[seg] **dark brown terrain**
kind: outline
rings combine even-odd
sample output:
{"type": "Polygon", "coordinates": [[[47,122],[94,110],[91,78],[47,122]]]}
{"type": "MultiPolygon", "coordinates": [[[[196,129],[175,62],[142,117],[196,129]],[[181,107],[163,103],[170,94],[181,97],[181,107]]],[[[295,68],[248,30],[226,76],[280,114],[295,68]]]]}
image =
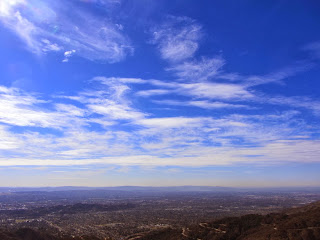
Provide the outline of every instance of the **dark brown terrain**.
{"type": "Polygon", "coordinates": [[[51,234],[45,231],[37,230],[38,231],[28,228],[22,228],[15,231],[1,230],[0,231],[0,239],[3,240],[102,240],[94,236],[77,236],[59,235],[51,234]]]}
{"type": "MultiPolygon", "coordinates": [[[[278,213],[273,213],[265,215],[254,214],[250,214],[239,217],[230,217],[224,218],[210,222],[204,222],[194,225],[183,227],[171,227],[149,232],[137,234],[124,238],[128,240],[218,240],[320,240],[320,202],[316,202],[302,207],[292,208],[286,210],[278,213]]],[[[49,233],[44,230],[33,230],[29,228],[23,228],[14,230],[0,230],[0,240],[69,240],[73,239],[78,240],[98,240],[103,239],[93,236],[75,236],[49,233]]]]}
{"type": "Polygon", "coordinates": [[[159,231],[152,232],[140,237],[132,238],[130,239],[143,240],[227,240],[320,240],[320,201],[306,206],[298,208],[294,208],[278,213],[263,215],[252,214],[239,217],[230,217],[215,221],[182,228],[170,228],[159,231]]]}

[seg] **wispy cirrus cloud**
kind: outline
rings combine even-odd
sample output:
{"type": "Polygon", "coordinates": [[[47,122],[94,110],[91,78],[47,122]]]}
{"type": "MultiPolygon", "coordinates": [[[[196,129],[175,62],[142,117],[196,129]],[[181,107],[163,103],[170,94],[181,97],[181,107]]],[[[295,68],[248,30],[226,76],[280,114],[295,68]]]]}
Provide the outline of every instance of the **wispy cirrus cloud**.
{"type": "Polygon", "coordinates": [[[81,109],[74,106],[63,104],[58,104],[48,109],[49,102],[42,99],[35,94],[25,92],[16,88],[9,88],[1,86],[0,89],[0,108],[3,114],[0,117],[0,122],[15,126],[20,126],[50,128],[61,129],[59,128],[69,127],[74,124],[81,126],[85,123],[79,118],[74,118],[74,116],[82,116],[84,111],[81,109]]]}
{"type": "Polygon", "coordinates": [[[16,125],[21,126],[54,126],[50,121],[50,113],[43,111],[36,110],[38,104],[42,103],[44,102],[33,96],[25,93],[18,90],[19,89],[2,87],[0,89],[0,107],[3,114],[1,114],[0,121],[4,123],[16,125]]]}
{"type": "MultiPolygon", "coordinates": [[[[133,91],[135,96],[147,98],[157,98],[161,97],[161,99],[153,100],[151,102],[162,105],[188,106],[197,107],[205,109],[257,109],[263,107],[264,104],[273,105],[284,106],[291,109],[305,109],[319,116],[319,102],[309,97],[297,96],[287,96],[267,95],[262,92],[255,90],[253,84],[247,84],[246,80],[239,82],[224,82],[204,81],[183,83],[180,81],[165,81],[153,79],[129,78],[115,78],[97,77],[96,80],[106,83],[115,82],[119,82],[132,85],[132,86],[139,85],[151,86],[151,89],[133,91]],[[191,98],[183,101],[179,100],[173,100],[171,96],[179,96],[191,98]]],[[[287,75],[279,72],[280,73],[275,75],[282,76],[276,79],[283,81],[287,75]]],[[[259,85],[257,82],[255,84],[259,85]]]]}
{"type": "Polygon", "coordinates": [[[272,83],[283,84],[285,80],[298,74],[306,71],[310,69],[314,66],[314,64],[310,62],[300,62],[284,68],[266,75],[261,75],[243,76],[239,79],[249,86],[254,86],[272,83]]]}
{"type": "Polygon", "coordinates": [[[180,17],[168,16],[166,20],[162,25],[157,28],[153,29],[153,34],[152,43],[157,45],[160,52],[162,58],[169,61],[173,62],[177,62],[193,57],[199,46],[199,42],[202,36],[202,29],[201,25],[194,20],[186,17],[180,17]]]}
{"type": "Polygon", "coordinates": [[[197,98],[216,99],[226,99],[243,100],[253,98],[254,96],[246,87],[240,84],[217,83],[207,82],[200,82],[198,83],[189,83],[191,84],[186,83],[180,84],[180,88],[179,92],[184,95],[193,96],[197,98]]]}
{"type": "Polygon", "coordinates": [[[205,109],[238,109],[236,108],[243,109],[252,109],[252,107],[247,106],[249,105],[235,104],[222,102],[203,100],[196,100],[186,101],[168,100],[153,100],[153,102],[159,104],[163,104],[177,106],[184,106],[197,107],[205,109]]]}
{"type": "Polygon", "coordinates": [[[173,66],[166,69],[167,71],[171,71],[172,72],[182,80],[185,81],[187,80],[192,81],[204,81],[209,80],[209,79],[218,75],[222,69],[222,68],[225,63],[225,61],[222,57],[218,56],[217,57],[209,58],[201,58],[200,60],[196,60],[186,61],[180,64],[173,65],[173,66]]]}
{"type": "Polygon", "coordinates": [[[253,90],[251,85],[248,85],[241,82],[239,83],[219,83],[204,81],[187,83],[175,82],[170,82],[152,79],[147,80],[139,78],[110,78],[98,77],[99,81],[106,82],[117,82],[126,83],[134,85],[144,85],[151,86],[151,89],[134,91],[134,95],[140,97],[156,98],[163,97],[159,100],[152,100],[152,102],[161,105],[183,106],[196,107],[207,109],[254,109],[261,108],[264,104],[273,105],[279,105],[288,107],[292,109],[304,109],[312,111],[314,114],[319,115],[319,102],[308,97],[290,96],[270,96],[253,90]],[[192,100],[174,100],[169,97],[173,95],[178,96],[192,97],[192,100]]]}
{"type": "Polygon", "coordinates": [[[201,99],[213,99],[236,100],[236,101],[243,100],[247,100],[255,97],[252,90],[249,90],[247,86],[243,84],[227,83],[220,83],[205,81],[201,81],[188,83],[184,83],[177,81],[171,82],[153,79],[127,78],[111,78],[97,77],[95,79],[105,84],[109,84],[112,82],[118,82],[141,85],[148,85],[158,88],[153,88],[149,89],[136,91],[135,95],[142,97],[148,97],[171,94],[175,94],[184,96],[188,96],[201,99]]]}
{"type": "MultiPolygon", "coordinates": [[[[15,88],[0,87],[0,109],[8,114],[0,116],[0,150],[2,154],[0,165],[6,166],[19,165],[37,165],[60,166],[97,164],[106,165],[112,164],[126,166],[136,165],[145,166],[208,166],[247,163],[312,162],[318,162],[319,142],[312,137],[320,130],[316,127],[311,128],[305,121],[297,109],[309,109],[315,113],[319,112],[318,102],[310,98],[278,96],[267,95],[254,89],[259,85],[273,83],[281,83],[286,79],[308,69],[310,65],[305,63],[286,68],[264,75],[253,75],[247,76],[223,70],[226,60],[221,56],[193,58],[198,49],[202,34],[202,27],[195,21],[188,18],[169,17],[166,23],[155,29],[153,39],[163,59],[168,60],[169,66],[165,70],[177,78],[170,81],[152,79],[97,76],[90,81],[95,87],[90,87],[71,96],[61,95],[45,101],[39,95],[25,92],[15,88]],[[197,114],[188,114],[182,112],[160,116],[136,103],[147,100],[160,106],[167,105],[207,109],[197,114]],[[262,112],[235,114],[227,111],[223,114],[207,113],[213,109],[238,110],[259,109],[258,104],[284,106],[287,110],[279,110],[275,113],[262,112]],[[38,128],[44,128],[52,130],[45,133],[38,128]],[[60,99],[69,99],[68,104],[60,99]],[[20,132],[14,129],[24,127],[20,132]]],[[[17,0],[0,5],[1,20],[24,40],[32,51],[37,53],[54,51],[64,53],[65,62],[74,54],[93,60],[101,60],[109,62],[119,61],[129,54],[132,48],[119,26],[109,21],[104,22],[99,18],[76,9],[73,14],[77,20],[67,20],[63,26],[56,21],[57,15],[66,19],[66,13],[55,10],[60,2],[55,5],[41,5],[40,11],[48,11],[47,22],[57,22],[50,31],[46,29],[41,16],[29,17],[28,12],[34,13],[29,2],[17,0]]]]}
{"type": "Polygon", "coordinates": [[[197,118],[177,117],[171,117],[169,118],[148,118],[142,119],[137,121],[138,125],[144,125],[142,126],[161,128],[179,128],[193,126],[200,126],[201,123],[205,120],[207,119],[203,118],[197,118]]]}
{"type": "Polygon", "coordinates": [[[136,95],[139,96],[144,97],[148,97],[160,95],[164,95],[169,94],[173,92],[172,90],[164,89],[151,89],[149,90],[142,90],[137,92],[136,95]]]}
{"type": "Polygon", "coordinates": [[[102,61],[111,63],[121,61],[127,56],[133,54],[133,48],[124,33],[122,33],[117,24],[92,14],[88,11],[81,10],[70,2],[56,1],[53,3],[29,0],[2,0],[0,7],[0,21],[24,41],[27,49],[39,55],[40,54],[52,51],[75,51],[77,55],[93,61],[102,61]],[[64,9],[73,9],[71,13],[64,9]],[[68,15],[72,14],[72,18],[68,15]]]}
{"type": "Polygon", "coordinates": [[[173,93],[184,96],[188,96],[200,99],[217,99],[232,100],[241,101],[250,99],[254,98],[254,94],[250,91],[249,91],[245,85],[228,83],[201,82],[189,83],[178,83],[180,82],[170,83],[166,84],[166,82],[153,81],[149,83],[168,89],[161,91],[154,89],[139,91],[137,93],[138,96],[149,97],[149,96],[162,95],[170,93],[173,93]]]}
{"type": "Polygon", "coordinates": [[[106,87],[102,90],[97,91],[93,90],[82,92],[77,96],[62,96],[62,98],[67,98],[82,103],[86,108],[86,113],[88,116],[93,115],[99,115],[96,117],[88,117],[86,121],[94,123],[92,122],[98,123],[105,126],[109,126],[115,124],[114,120],[126,120],[130,121],[133,120],[140,119],[146,116],[147,114],[133,107],[130,100],[126,99],[124,92],[131,90],[127,85],[117,84],[106,87]]]}
{"type": "MultiPolygon", "coordinates": [[[[1,154],[0,165],[4,166],[23,165],[36,165],[61,166],[97,164],[106,165],[112,164],[126,166],[138,165],[143,166],[164,166],[168,165],[183,166],[193,166],[224,165],[251,162],[253,156],[259,155],[255,160],[255,164],[264,163],[276,163],[286,161],[318,161],[315,157],[319,143],[313,140],[311,134],[320,130],[312,129],[302,121],[300,113],[296,111],[284,112],[275,114],[237,115],[230,115],[213,117],[189,116],[159,117],[147,114],[131,105],[131,100],[127,97],[131,90],[124,82],[145,83],[147,80],[133,78],[129,79],[122,78],[118,83],[115,78],[106,78],[98,77],[95,81],[101,80],[102,85],[79,93],[73,97],[65,96],[59,96],[69,99],[69,103],[59,102],[59,98],[55,98],[48,102],[42,100],[40,95],[30,94],[17,89],[1,87],[2,110],[6,104],[13,110],[9,111],[6,117],[0,118],[0,148],[1,154]],[[33,126],[56,130],[52,132],[43,132],[33,126]],[[13,127],[25,126],[24,130],[20,132],[15,132],[13,127]],[[92,127],[96,124],[103,127],[104,131],[97,131],[92,127]],[[130,131],[123,131],[123,127],[130,128],[130,131]],[[294,158],[285,158],[294,153],[294,158]],[[310,150],[302,152],[303,148],[310,150]],[[33,105],[31,113],[29,107],[33,105]]],[[[210,102],[194,100],[188,104],[210,104],[210,102]]],[[[159,86],[164,84],[154,80],[159,86]]]]}
{"type": "Polygon", "coordinates": [[[173,64],[165,70],[173,73],[180,80],[184,82],[188,81],[195,82],[203,82],[208,81],[217,82],[236,83],[245,85],[247,87],[252,87],[260,85],[268,84],[272,83],[277,84],[284,84],[286,79],[295,76],[300,73],[306,72],[315,66],[313,62],[305,61],[299,62],[270,73],[262,75],[242,75],[238,73],[226,72],[223,68],[227,61],[221,56],[210,57],[212,58],[203,57],[199,59],[195,59],[177,64],[173,64]]]}
{"type": "Polygon", "coordinates": [[[284,105],[289,106],[296,109],[302,108],[307,109],[311,111],[316,115],[319,116],[320,114],[320,101],[309,97],[299,96],[271,96],[273,97],[268,97],[265,99],[261,99],[261,101],[265,102],[266,100],[269,104],[278,105],[284,105]]]}
{"type": "Polygon", "coordinates": [[[0,125],[0,140],[1,138],[0,145],[0,151],[5,150],[16,149],[19,147],[19,143],[15,140],[17,140],[15,136],[9,131],[8,126],[6,126],[0,125]]]}

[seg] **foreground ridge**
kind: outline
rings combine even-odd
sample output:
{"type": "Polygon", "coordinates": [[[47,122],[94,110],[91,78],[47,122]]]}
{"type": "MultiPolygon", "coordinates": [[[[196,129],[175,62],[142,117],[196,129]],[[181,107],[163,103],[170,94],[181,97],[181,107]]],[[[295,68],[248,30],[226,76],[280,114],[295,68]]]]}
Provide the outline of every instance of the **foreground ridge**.
{"type": "Polygon", "coordinates": [[[159,231],[150,232],[140,237],[128,238],[128,240],[201,240],[283,240],[316,240],[320,239],[320,201],[300,208],[292,208],[279,213],[275,213],[264,215],[252,214],[239,217],[230,217],[206,223],[201,223],[197,225],[181,228],[169,228],[159,231]]]}

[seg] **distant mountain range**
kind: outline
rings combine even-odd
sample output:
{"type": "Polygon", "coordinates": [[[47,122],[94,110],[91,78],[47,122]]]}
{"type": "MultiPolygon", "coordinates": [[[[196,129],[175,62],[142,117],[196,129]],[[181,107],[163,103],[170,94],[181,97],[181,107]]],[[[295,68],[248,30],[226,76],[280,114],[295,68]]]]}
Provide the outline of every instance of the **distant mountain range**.
{"type": "Polygon", "coordinates": [[[63,186],[61,187],[0,187],[0,192],[14,192],[47,191],[57,191],[90,190],[104,190],[127,191],[134,191],[169,192],[182,192],[203,191],[226,192],[235,192],[233,191],[242,192],[268,192],[272,191],[287,192],[285,191],[291,192],[295,191],[304,192],[320,192],[320,187],[276,187],[270,188],[272,187],[260,188],[241,188],[231,187],[209,186],[178,186],[162,187],[128,186],[106,187],[86,187],[78,186],[80,187],[72,186],[63,186]]]}

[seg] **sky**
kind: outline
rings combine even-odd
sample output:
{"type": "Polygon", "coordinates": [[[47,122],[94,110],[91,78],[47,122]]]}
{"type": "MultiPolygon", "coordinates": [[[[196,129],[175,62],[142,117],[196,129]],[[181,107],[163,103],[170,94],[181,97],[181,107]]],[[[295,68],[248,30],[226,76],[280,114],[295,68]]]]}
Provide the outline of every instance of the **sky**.
{"type": "Polygon", "coordinates": [[[196,185],[243,187],[320,186],[320,14],[320,1],[276,0],[263,1],[247,0],[138,0],[0,0],[0,186],[115,186],[130,185],[153,186],[196,185]]]}

